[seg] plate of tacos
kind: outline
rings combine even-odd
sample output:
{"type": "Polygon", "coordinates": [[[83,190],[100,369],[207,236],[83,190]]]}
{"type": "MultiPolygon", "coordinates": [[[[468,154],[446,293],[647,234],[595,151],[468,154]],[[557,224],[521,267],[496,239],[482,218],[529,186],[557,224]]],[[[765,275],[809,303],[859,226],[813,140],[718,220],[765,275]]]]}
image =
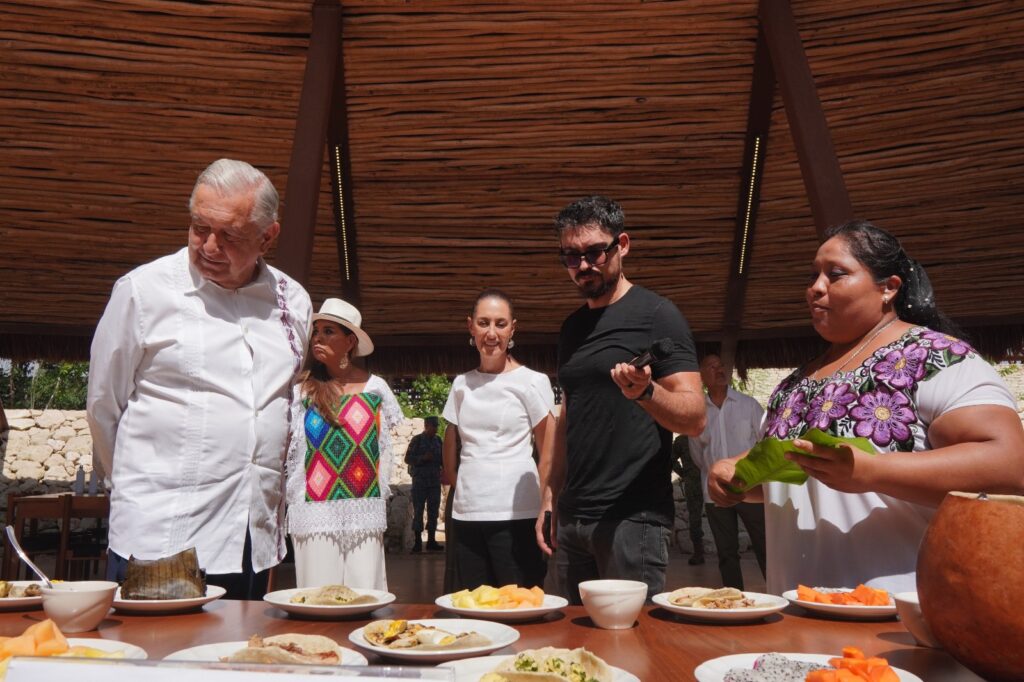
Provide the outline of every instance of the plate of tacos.
{"type": "Polygon", "coordinates": [[[473,657],[499,650],[516,642],[520,636],[517,630],[501,623],[469,619],[426,619],[422,620],[380,620],[372,622],[350,633],[349,640],[357,647],[384,657],[415,662],[435,663],[473,657]]]}
{"type": "Polygon", "coordinates": [[[455,673],[455,682],[560,682],[582,680],[598,682],[639,682],[639,678],[625,670],[610,665],[584,648],[570,649],[546,647],[541,649],[526,650],[514,655],[478,657],[443,663],[437,667],[451,668],[455,673]]]}
{"type": "Polygon", "coordinates": [[[42,603],[41,588],[38,581],[0,581],[0,611],[26,610],[40,607],[42,603]]]}
{"type": "Polygon", "coordinates": [[[333,639],[319,635],[290,633],[266,637],[255,635],[248,641],[237,641],[206,644],[180,650],[166,656],[164,660],[180,661],[213,662],[276,663],[315,665],[366,665],[368,661],[362,654],[339,645],[333,639]]]}
{"type": "Polygon", "coordinates": [[[351,617],[369,613],[395,601],[396,596],[388,591],[365,589],[354,590],[343,585],[328,585],[314,588],[297,588],[274,591],[264,596],[264,601],[292,615],[326,619],[351,617]]]}
{"type": "Polygon", "coordinates": [[[700,587],[686,587],[670,592],[661,593],[653,596],[652,600],[656,605],[691,619],[708,622],[742,622],[760,619],[786,608],[790,604],[787,599],[775,595],[752,592],[744,592],[734,588],[725,588],[715,589],[700,587]]]}

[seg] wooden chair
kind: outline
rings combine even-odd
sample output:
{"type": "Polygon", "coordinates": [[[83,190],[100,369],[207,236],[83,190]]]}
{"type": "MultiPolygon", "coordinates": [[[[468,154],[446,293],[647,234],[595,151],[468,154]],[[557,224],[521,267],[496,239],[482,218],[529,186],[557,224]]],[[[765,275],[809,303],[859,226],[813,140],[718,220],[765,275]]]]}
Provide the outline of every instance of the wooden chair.
{"type": "MultiPolygon", "coordinates": [[[[67,556],[70,536],[71,494],[58,494],[57,495],[15,496],[8,496],[7,513],[8,523],[13,526],[15,536],[22,547],[31,559],[40,554],[51,553],[55,554],[55,566],[52,577],[56,579],[64,579],[66,574],[66,563],[63,559],[67,556]],[[59,525],[57,531],[39,531],[40,520],[56,521],[59,525]]],[[[3,579],[8,580],[18,579],[23,564],[4,534],[4,548],[3,579]]]]}

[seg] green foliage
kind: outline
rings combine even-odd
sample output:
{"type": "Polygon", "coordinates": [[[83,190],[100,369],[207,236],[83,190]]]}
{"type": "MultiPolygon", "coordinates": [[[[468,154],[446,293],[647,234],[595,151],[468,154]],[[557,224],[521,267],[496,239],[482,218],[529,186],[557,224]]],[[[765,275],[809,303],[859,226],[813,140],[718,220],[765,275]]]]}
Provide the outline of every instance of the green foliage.
{"type": "Polygon", "coordinates": [[[85,409],[86,404],[88,377],[88,362],[13,362],[8,365],[0,363],[0,394],[2,394],[4,407],[8,409],[57,409],[80,410],[85,409]]]}
{"type": "Polygon", "coordinates": [[[411,383],[407,389],[396,391],[396,397],[406,417],[413,417],[440,416],[442,412],[451,388],[451,381],[444,375],[431,374],[433,375],[420,375],[411,383]]]}

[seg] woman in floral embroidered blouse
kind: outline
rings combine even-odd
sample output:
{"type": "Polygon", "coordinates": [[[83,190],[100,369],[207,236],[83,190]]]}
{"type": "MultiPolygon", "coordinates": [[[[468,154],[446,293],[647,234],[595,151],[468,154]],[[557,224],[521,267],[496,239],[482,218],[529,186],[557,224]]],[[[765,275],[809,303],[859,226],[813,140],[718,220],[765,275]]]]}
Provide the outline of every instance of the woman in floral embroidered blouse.
{"type": "Polygon", "coordinates": [[[350,362],[352,357],[366,356],[374,350],[371,339],[361,328],[360,311],[341,299],[327,299],[313,319],[306,370],[296,388],[291,415],[291,435],[286,465],[287,477],[288,528],[295,548],[296,581],[299,588],[341,583],[352,588],[387,590],[382,537],[387,524],[386,505],[392,460],[391,429],[401,418],[401,410],[385,381],[350,362]]]}
{"type": "Polygon", "coordinates": [[[806,295],[814,328],[830,345],[823,355],[793,372],[772,393],[763,427],[764,435],[787,439],[816,456],[790,456],[811,476],[804,486],[769,483],[740,496],[729,491],[738,457],[718,462],[710,471],[709,492],[717,504],[762,499],[766,502],[768,590],[778,594],[799,584],[838,587],[865,583],[893,591],[914,590],[917,548],[936,506],[950,490],[1020,493],[1024,488],[1024,435],[1013,396],[996,372],[956,331],[935,305],[932,288],[921,266],[908,257],[892,235],[864,221],[855,221],[830,230],[817,253],[806,295]],[[876,452],[868,453],[852,447],[827,448],[799,439],[812,427],[836,436],[868,438],[876,452]]]}

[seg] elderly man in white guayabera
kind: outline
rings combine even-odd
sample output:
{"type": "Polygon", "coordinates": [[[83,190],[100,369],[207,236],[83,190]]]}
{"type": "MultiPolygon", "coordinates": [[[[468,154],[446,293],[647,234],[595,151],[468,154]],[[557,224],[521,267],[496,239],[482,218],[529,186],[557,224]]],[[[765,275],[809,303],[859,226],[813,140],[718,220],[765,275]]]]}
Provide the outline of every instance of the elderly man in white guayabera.
{"type": "Polygon", "coordinates": [[[98,460],[112,484],[108,578],[122,580],[129,556],[154,560],[194,546],[209,583],[225,586],[229,598],[260,598],[265,590],[267,570],[284,558],[282,475],[291,391],[307,344],[312,302],[302,286],[261,259],[281,230],[277,221],[278,193],[264,173],[242,161],[222,159],[211,164],[197,179],[189,204],[190,218],[187,248],[141,266],[119,279],[97,328],[91,350],[88,414],[98,460]]]}

